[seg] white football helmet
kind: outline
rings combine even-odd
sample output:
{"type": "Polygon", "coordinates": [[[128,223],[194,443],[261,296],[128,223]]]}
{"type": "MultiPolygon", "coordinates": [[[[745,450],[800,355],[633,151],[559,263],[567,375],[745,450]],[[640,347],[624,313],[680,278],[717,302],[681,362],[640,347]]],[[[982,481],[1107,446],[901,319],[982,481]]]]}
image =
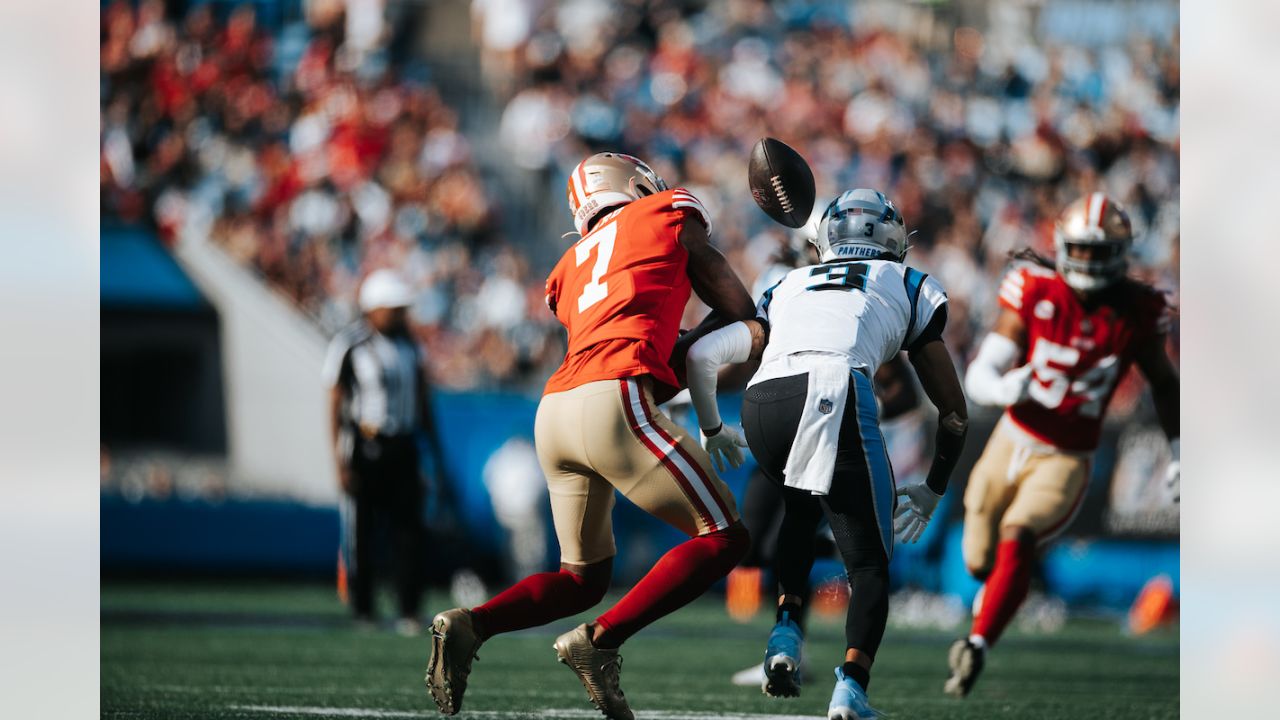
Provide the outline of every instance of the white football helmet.
{"type": "Polygon", "coordinates": [[[644,162],[632,156],[619,153],[606,152],[593,155],[579,163],[571,174],[567,184],[568,203],[574,219],[575,227],[579,234],[586,234],[591,220],[604,211],[668,189],[666,183],[644,162]]]}
{"type": "Polygon", "coordinates": [[[909,249],[903,216],[881,191],[863,188],[847,191],[833,200],[826,208],[818,224],[816,237],[810,241],[818,248],[821,262],[851,259],[875,259],[887,254],[901,263],[909,249]]]}
{"type": "Polygon", "coordinates": [[[1099,290],[1112,284],[1124,276],[1128,267],[1128,254],[1133,238],[1130,221],[1123,207],[1100,192],[1094,192],[1071,203],[1061,214],[1055,226],[1054,236],[1057,269],[1070,287],[1085,292],[1099,290]],[[1073,246],[1088,246],[1094,248],[1092,259],[1072,258],[1070,251],[1073,246]]]}

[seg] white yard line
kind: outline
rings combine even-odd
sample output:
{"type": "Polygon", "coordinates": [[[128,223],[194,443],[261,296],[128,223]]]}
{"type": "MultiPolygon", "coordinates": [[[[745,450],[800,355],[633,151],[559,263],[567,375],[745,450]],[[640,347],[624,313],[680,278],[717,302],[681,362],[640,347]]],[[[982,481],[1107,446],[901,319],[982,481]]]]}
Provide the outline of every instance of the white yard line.
{"type": "MultiPolygon", "coordinates": [[[[307,715],[319,717],[368,718],[424,718],[434,716],[433,712],[416,712],[408,711],[312,706],[234,705],[229,709],[267,714],[307,715]]],[[[812,720],[812,716],[751,713],[724,713],[697,711],[641,711],[637,713],[638,720],[812,720]]],[[[602,717],[597,711],[578,708],[566,709],[541,709],[525,711],[467,711],[460,714],[460,718],[493,718],[504,717],[566,718],[592,720],[602,717]]]]}

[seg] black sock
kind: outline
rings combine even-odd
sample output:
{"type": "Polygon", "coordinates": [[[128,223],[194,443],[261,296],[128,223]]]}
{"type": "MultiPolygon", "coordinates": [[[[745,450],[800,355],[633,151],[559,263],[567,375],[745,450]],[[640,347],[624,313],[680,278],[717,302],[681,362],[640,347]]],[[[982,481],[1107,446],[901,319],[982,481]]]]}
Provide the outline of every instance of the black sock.
{"type": "Polygon", "coordinates": [[[785,612],[791,621],[800,625],[803,632],[803,618],[802,607],[799,603],[787,602],[782,604],[778,607],[775,620],[778,622],[782,622],[785,612]]]}
{"type": "Polygon", "coordinates": [[[859,683],[865,692],[869,690],[870,670],[854,662],[846,661],[843,665],[843,671],[846,676],[859,683]]]}

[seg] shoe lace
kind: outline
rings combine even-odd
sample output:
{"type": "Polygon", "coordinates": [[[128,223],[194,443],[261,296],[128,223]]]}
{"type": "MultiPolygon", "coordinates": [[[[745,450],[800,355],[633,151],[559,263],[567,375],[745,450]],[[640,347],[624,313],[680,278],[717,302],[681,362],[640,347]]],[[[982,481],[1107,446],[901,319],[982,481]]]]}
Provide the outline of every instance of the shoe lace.
{"type": "MultiPolygon", "coordinates": [[[[432,636],[443,641],[447,637],[445,632],[432,628],[432,636]]],[[[471,651],[472,659],[477,661],[480,660],[478,653],[479,643],[477,643],[471,651]]]]}
{"type": "Polygon", "coordinates": [[[601,664],[600,669],[607,686],[607,690],[617,693],[618,697],[623,697],[624,694],[620,686],[620,673],[622,662],[621,656],[613,655],[607,659],[601,664]]]}

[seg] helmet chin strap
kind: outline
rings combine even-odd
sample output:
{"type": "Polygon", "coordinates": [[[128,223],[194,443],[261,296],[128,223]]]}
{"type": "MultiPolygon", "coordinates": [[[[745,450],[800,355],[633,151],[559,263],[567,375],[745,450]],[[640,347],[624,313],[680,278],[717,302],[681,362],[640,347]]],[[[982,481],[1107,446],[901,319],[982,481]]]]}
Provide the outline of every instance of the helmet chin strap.
{"type": "Polygon", "coordinates": [[[643,198],[653,193],[646,188],[636,183],[635,177],[631,177],[629,180],[629,191],[632,196],[637,199],[643,198]]]}

